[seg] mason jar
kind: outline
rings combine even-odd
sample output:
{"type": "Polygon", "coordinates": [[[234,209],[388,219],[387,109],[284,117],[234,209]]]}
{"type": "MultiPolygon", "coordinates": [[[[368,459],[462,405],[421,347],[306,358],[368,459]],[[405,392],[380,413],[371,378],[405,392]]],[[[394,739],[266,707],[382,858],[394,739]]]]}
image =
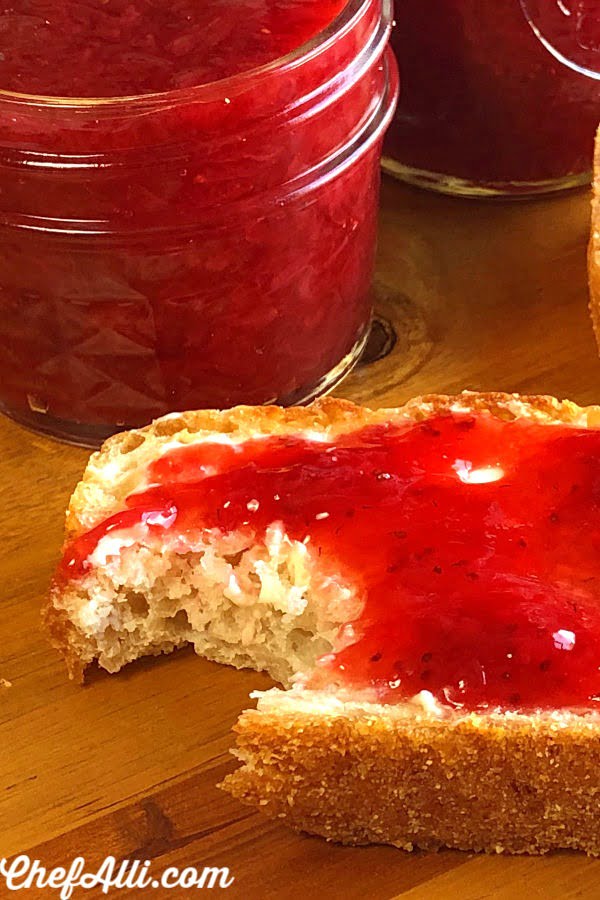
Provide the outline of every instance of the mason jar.
{"type": "Polygon", "coordinates": [[[396,26],[391,40],[401,67],[402,97],[386,139],[384,167],[389,173],[416,185],[448,193],[472,196],[505,195],[514,197],[563,190],[590,182],[594,133],[600,119],[600,82],[590,77],[600,66],[600,0],[469,0],[396,0],[396,26]]]}
{"type": "Polygon", "coordinates": [[[23,425],[74,442],[93,446],[116,430],[138,426],[169,411],[240,404],[303,403],[331,389],[355,363],[369,331],[382,138],[394,110],[398,88],[397,66],[387,46],[392,14],[391,0],[351,0],[328,28],[280,60],[219,80],[149,95],[79,99],[0,94],[0,408],[23,425]]]}

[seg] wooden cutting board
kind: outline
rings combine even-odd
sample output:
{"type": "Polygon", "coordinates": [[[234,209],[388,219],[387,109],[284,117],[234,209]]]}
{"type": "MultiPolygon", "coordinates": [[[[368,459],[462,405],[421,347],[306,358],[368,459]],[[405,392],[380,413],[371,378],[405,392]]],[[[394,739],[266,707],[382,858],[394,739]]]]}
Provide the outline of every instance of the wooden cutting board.
{"type": "MultiPolygon", "coordinates": [[[[69,683],[63,665],[40,631],[39,608],[60,550],[64,506],[85,465],[87,452],[46,440],[0,418],[1,553],[0,656],[0,685],[0,857],[26,850],[46,866],[68,866],[75,856],[85,856],[90,870],[106,857],[153,859],[153,872],[172,866],[228,866],[236,881],[226,893],[230,898],[394,898],[570,898],[600,897],[600,863],[576,854],[559,854],[543,858],[493,858],[454,852],[408,854],[388,847],[345,848],[293,833],[242,806],[215,787],[231,766],[231,729],[251,690],[270,686],[267,676],[229,669],[198,659],[189,651],[134,664],[115,677],[96,671],[84,688],[69,683]]],[[[372,406],[396,405],[421,392],[455,392],[465,388],[550,393],[584,403],[600,401],[600,366],[586,310],[585,248],[589,230],[589,199],[586,192],[526,203],[463,201],[428,195],[386,180],[383,187],[377,286],[377,322],[365,359],[337,393],[372,406]]],[[[183,891],[144,891],[144,896],[190,896],[183,891]]],[[[99,889],[74,895],[98,898],[99,889]]],[[[27,897],[51,895],[29,890],[27,897]]],[[[10,896],[1,882],[0,897],[10,896]]]]}

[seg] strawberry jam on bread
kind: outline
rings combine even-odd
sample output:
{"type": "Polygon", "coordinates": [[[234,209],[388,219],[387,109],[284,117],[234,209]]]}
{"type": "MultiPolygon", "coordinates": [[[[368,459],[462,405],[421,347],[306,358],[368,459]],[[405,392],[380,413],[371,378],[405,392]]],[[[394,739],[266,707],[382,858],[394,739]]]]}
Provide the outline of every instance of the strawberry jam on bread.
{"type": "Polygon", "coordinates": [[[95,659],[110,672],[142,654],[167,651],[190,641],[204,657],[266,670],[293,689],[269,691],[239,722],[239,755],[243,764],[224,784],[233,794],[298,828],[350,843],[377,841],[409,846],[540,852],[559,846],[598,851],[600,652],[600,407],[584,409],[549,398],[464,394],[457,398],[423,397],[398,410],[370,411],[330,399],[306,409],[249,409],[176,415],[111,440],[92,459],[71,503],[65,548],[46,613],[47,625],[76,677],[95,659]]]}

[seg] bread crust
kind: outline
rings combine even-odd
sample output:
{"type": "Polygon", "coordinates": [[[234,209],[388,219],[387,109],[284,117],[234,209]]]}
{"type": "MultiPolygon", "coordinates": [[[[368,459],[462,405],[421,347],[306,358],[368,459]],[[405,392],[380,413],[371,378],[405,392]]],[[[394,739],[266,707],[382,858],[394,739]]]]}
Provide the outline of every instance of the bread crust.
{"type": "Polygon", "coordinates": [[[80,684],[84,683],[85,670],[93,660],[93,652],[88,642],[83,638],[70,620],[66,610],[60,605],[60,598],[53,588],[49,597],[43,607],[41,613],[42,625],[51,644],[61,655],[65,663],[70,679],[75,682],[80,684]]]}
{"type": "Polygon", "coordinates": [[[556,849],[582,850],[591,855],[600,855],[600,720],[597,714],[538,714],[530,716],[506,713],[435,716],[421,715],[407,704],[397,708],[365,703],[311,704],[273,690],[260,698],[258,709],[244,712],[237,723],[237,757],[244,763],[220,785],[237,799],[294,828],[346,844],[386,843],[407,850],[449,848],[493,853],[540,854],[556,849]]]}
{"type": "Polygon", "coordinates": [[[600,350],[600,128],[596,138],[594,168],[594,185],[592,205],[592,227],[588,255],[588,264],[590,295],[590,310],[597,342],[600,350]]]}

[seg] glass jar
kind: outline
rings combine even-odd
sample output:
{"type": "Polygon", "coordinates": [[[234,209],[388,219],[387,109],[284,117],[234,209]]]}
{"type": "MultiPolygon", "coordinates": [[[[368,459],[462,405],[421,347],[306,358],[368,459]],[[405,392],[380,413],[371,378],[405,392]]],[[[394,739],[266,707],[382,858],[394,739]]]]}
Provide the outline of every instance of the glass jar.
{"type": "Polygon", "coordinates": [[[173,410],[251,404],[304,402],[332,388],[356,361],[369,329],[382,137],[394,109],[398,86],[396,63],[386,46],[391,22],[391,0],[351,0],[331,26],[311,42],[274,63],[206,85],[132,98],[88,100],[51,99],[0,93],[0,408],[20,423],[73,442],[94,445],[108,435],[173,410]]]}
{"type": "MultiPolygon", "coordinates": [[[[529,6],[515,0],[396,0],[396,24],[391,41],[401,65],[402,98],[386,139],[384,169],[402,179],[422,187],[463,195],[527,195],[564,189],[587,183],[591,173],[593,138],[600,116],[600,84],[564,64],[529,24],[524,13],[529,6]]],[[[567,54],[596,39],[600,13],[600,0],[565,0],[558,7],[555,0],[542,0],[528,8],[540,7],[546,14],[540,24],[563,28],[561,43],[567,54]]]]}

